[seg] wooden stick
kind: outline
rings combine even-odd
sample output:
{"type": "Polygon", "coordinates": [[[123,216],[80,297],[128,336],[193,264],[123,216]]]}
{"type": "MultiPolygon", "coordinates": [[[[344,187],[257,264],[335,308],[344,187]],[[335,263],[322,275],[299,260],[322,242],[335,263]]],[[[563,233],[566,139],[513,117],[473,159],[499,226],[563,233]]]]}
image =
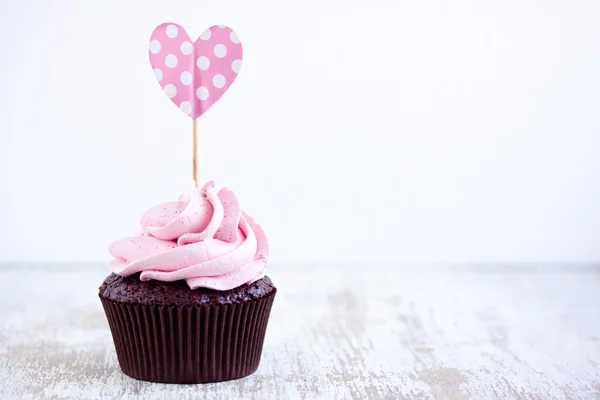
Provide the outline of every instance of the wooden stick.
{"type": "Polygon", "coordinates": [[[193,119],[193,178],[196,189],[197,188],[199,187],[197,172],[197,119],[193,119]]]}

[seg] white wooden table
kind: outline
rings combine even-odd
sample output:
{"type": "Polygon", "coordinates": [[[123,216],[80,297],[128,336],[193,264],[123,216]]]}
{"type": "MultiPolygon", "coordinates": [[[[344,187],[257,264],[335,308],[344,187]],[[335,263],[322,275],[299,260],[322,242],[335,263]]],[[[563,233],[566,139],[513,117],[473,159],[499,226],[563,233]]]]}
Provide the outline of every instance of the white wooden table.
{"type": "Polygon", "coordinates": [[[0,267],[0,399],[76,398],[93,399],[108,398],[191,399],[203,394],[225,399],[345,398],[558,399],[600,399],[600,269],[593,266],[400,267],[304,266],[272,266],[269,273],[279,290],[272,313],[260,368],[253,376],[236,381],[205,385],[169,385],[136,381],[124,375],[119,369],[109,329],[96,290],[109,271],[104,265],[5,265],[0,267]]]}

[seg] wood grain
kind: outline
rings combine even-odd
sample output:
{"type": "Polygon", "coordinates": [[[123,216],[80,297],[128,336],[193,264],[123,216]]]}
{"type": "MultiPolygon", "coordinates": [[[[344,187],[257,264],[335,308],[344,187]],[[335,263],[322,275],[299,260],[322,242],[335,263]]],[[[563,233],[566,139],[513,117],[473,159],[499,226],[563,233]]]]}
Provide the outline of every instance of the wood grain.
{"type": "Polygon", "coordinates": [[[328,267],[274,266],[269,274],[279,289],[267,334],[261,365],[254,375],[237,381],[205,385],[168,385],[135,381],[120,372],[107,323],[97,296],[97,288],[107,273],[106,266],[84,264],[76,266],[8,265],[0,268],[0,399],[76,398],[93,399],[105,398],[192,399],[204,394],[223,399],[347,398],[486,399],[600,399],[600,273],[592,267],[521,266],[489,268],[465,267],[328,267]]]}

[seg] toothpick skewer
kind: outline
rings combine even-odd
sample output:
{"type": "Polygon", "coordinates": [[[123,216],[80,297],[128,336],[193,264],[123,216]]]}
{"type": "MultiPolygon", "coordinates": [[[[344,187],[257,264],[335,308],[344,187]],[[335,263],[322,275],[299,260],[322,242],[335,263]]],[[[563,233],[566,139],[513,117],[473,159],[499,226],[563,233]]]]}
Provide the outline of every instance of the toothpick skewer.
{"type": "Polygon", "coordinates": [[[195,186],[197,189],[199,186],[197,170],[197,119],[193,119],[193,178],[195,186]]]}

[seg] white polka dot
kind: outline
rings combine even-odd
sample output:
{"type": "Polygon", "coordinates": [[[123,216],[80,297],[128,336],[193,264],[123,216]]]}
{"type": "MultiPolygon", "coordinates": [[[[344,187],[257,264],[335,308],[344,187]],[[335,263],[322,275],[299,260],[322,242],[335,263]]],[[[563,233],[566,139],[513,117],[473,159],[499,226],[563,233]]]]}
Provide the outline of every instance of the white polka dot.
{"type": "Polygon", "coordinates": [[[220,28],[226,28],[226,25],[222,24],[221,24],[216,25],[220,28]]]}
{"type": "Polygon", "coordinates": [[[213,78],[213,85],[218,88],[221,88],[225,86],[226,82],[225,78],[224,76],[220,74],[216,74],[213,78]]]}
{"type": "Polygon", "coordinates": [[[230,40],[234,43],[240,43],[239,37],[237,36],[236,32],[232,30],[230,34],[230,40]]]}
{"type": "Polygon", "coordinates": [[[197,98],[202,101],[206,100],[209,96],[209,92],[207,88],[202,86],[197,89],[196,94],[197,98]]]}
{"type": "Polygon", "coordinates": [[[161,49],[161,43],[157,40],[152,40],[149,45],[149,49],[153,54],[157,54],[161,49]]]}
{"type": "Polygon", "coordinates": [[[191,103],[187,102],[188,101],[183,101],[180,105],[180,109],[187,115],[188,115],[191,113],[192,109],[191,103]]]}
{"type": "Polygon", "coordinates": [[[232,62],[232,69],[235,73],[239,73],[239,71],[241,67],[242,60],[238,59],[237,59],[232,62]]]}
{"type": "Polygon", "coordinates": [[[169,98],[174,98],[177,93],[177,89],[173,84],[169,84],[164,87],[165,94],[166,93],[169,98]]]}
{"type": "Polygon", "coordinates": [[[178,28],[174,25],[168,25],[166,29],[166,33],[169,38],[174,38],[177,36],[178,32],[178,28]]]}
{"type": "Polygon", "coordinates": [[[185,55],[190,55],[193,50],[193,45],[188,41],[183,41],[180,47],[181,52],[185,55]]]}
{"type": "Polygon", "coordinates": [[[200,56],[197,61],[197,67],[201,70],[207,70],[210,66],[210,61],[208,57],[204,56],[200,56]]]}
{"type": "Polygon", "coordinates": [[[170,68],[174,68],[176,67],[178,62],[177,57],[173,54],[168,54],[165,60],[166,66],[170,68]]]}
{"type": "Polygon", "coordinates": [[[227,53],[227,49],[225,45],[221,44],[217,44],[214,48],[214,53],[216,57],[221,58],[225,57],[227,53]]]}
{"type": "Polygon", "coordinates": [[[163,79],[163,73],[160,69],[156,68],[154,71],[156,78],[159,82],[163,79]]]}
{"type": "Polygon", "coordinates": [[[192,75],[190,72],[186,71],[185,71],[181,73],[180,78],[182,84],[186,85],[186,86],[192,83],[192,75]]]}
{"type": "Polygon", "coordinates": [[[211,32],[210,28],[209,28],[200,35],[200,39],[205,41],[210,39],[211,37],[211,32]]]}

